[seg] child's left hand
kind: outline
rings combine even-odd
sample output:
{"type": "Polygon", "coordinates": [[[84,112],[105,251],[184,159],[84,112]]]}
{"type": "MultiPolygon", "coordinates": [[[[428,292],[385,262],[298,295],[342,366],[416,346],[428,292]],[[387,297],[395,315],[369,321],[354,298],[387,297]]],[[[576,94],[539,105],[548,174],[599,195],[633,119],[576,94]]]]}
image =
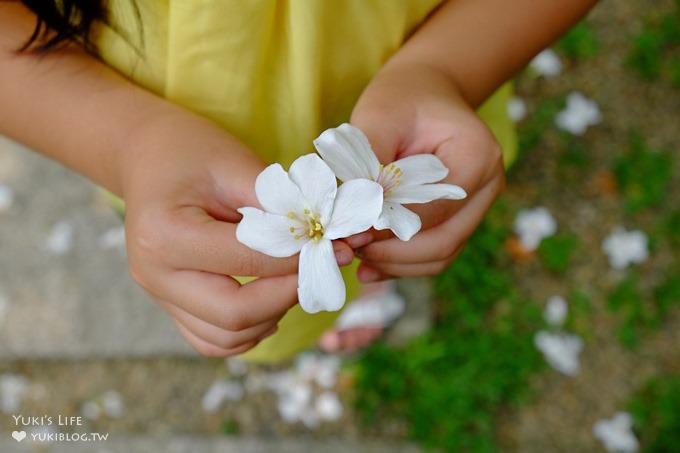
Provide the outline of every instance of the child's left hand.
{"type": "Polygon", "coordinates": [[[359,279],[365,282],[377,281],[394,276],[412,276],[435,275],[441,272],[452,262],[504,187],[504,171],[501,150],[492,133],[464,100],[455,84],[441,72],[423,65],[402,63],[398,65],[387,65],[366,88],[353,112],[351,122],[366,134],[381,162],[385,164],[410,154],[434,153],[450,171],[443,182],[461,186],[469,194],[466,199],[459,201],[442,200],[408,207],[419,214],[423,223],[422,230],[407,242],[401,241],[385,231],[376,231],[370,244],[366,245],[366,236],[347,239],[348,244],[356,246],[362,262],[358,272],[359,279]]]}

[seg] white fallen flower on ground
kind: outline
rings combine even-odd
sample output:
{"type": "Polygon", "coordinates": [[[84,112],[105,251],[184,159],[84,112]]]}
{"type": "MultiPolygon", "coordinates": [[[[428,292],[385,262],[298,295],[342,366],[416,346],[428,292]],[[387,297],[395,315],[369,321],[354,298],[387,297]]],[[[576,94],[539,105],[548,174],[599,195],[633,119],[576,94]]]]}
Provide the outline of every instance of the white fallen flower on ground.
{"type": "Polygon", "coordinates": [[[50,252],[57,255],[62,255],[70,251],[73,245],[74,229],[73,224],[65,219],[54,224],[50,232],[47,237],[45,244],[45,249],[50,252]]]}
{"type": "Polygon", "coordinates": [[[333,422],[337,421],[342,417],[343,411],[343,406],[336,392],[326,391],[316,397],[314,405],[315,409],[322,421],[333,422]]]}
{"type": "Polygon", "coordinates": [[[578,373],[579,369],[579,355],[583,347],[583,342],[580,337],[562,332],[557,333],[553,333],[545,331],[538,331],[534,337],[534,343],[552,368],[566,375],[574,375],[578,373]]]}
{"type": "Polygon", "coordinates": [[[616,269],[622,269],[633,263],[642,263],[647,259],[649,254],[648,247],[648,239],[645,233],[639,230],[628,231],[620,225],[613,229],[612,233],[605,238],[602,243],[602,250],[607,254],[611,266],[616,269]]]}
{"type": "Polygon", "coordinates": [[[418,154],[405,157],[387,165],[381,165],[370,145],[367,138],[361,130],[349,124],[345,123],[336,128],[325,130],[314,142],[315,147],[324,160],[335,173],[338,179],[346,183],[355,180],[367,179],[379,183],[383,189],[384,201],[379,218],[372,226],[377,230],[390,229],[401,241],[407,241],[421,229],[421,220],[417,214],[403,206],[403,204],[425,203],[439,199],[461,200],[467,196],[466,192],[459,186],[448,184],[433,184],[447,177],[449,171],[443,164],[440,159],[432,154],[418,154]]]}
{"type": "Polygon", "coordinates": [[[100,235],[97,239],[97,245],[102,249],[107,250],[117,248],[121,248],[125,246],[125,242],[126,238],[124,226],[117,226],[109,229],[100,235]]]}
{"type": "Polygon", "coordinates": [[[245,376],[248,371],[248,365],[244,360],[237,356],[232,356],[225,359],[226,364],[228,369],[231,376],[238,377],[245,376]]]}
{"type": "Polygon", "coordinates": [[[9,306],[9,302],[7,297],[2,293],[0,291],[0,328],[4,324],[9,306]]]}
{"type": "Polygon", "coordinates": [[[216,379],[211,385],[205,393],[202,399],[202,407],[205,412],[216,412],[224,402],[229,401],[233,402],[241,400],[245,394],[244,386],[240,382],[226,379],[216,379]]]}
{"type": "Polygon", "coordinates": [[[531,68],[544,77],[549,78],[555,77],[561,73],[562,68],[562,64],[558,56],[553,50],[548,48],[539,53],[531,60],[529,64],[531,68]]]}
{"type": "Polygon", "coordinates": [[[274,257],[289,257],[299,252],[298,297],[300,305],[306,312],[333,311],[339,310],[345,302],[346,290],[335,256],[331,241],[365,231],[373,225],[378,217],[383,203],[382,187],[375,182],[364,179],[356,179],[337,186],[336,177],[326,163],[313,153],[297,158],[286,173],[278,163],[269,166],[256,178],[255,191],[259,202],[265,210],[249,207],[237,209],[244,216],[236,230],[237,239],[248,247],[274,257]]]}
{"type": "Polygon", "coordinates": [[[311,422],[308,415],[310,411],[313,394],[311,386],[306,382],[292,382],[285,390],[280,392],[277,407],[279,414],[284,421],[288,423],[294,423],[299,421],[303,421],[307,418],[307,423],[311,422]]]}
{"type": "Polygon", "coordinates": [[[605,419],[597,421],[593,427],[593,433],[603,444],[606,450],[610,452],[625,453],[633,453],[639,450],[639,443],[633,432],[633,418],[628,412],[619,412],[611,419],[605,419]]]}
{"type": "Polygon", "coordinates": [[[518,122],[522,120],[526,116],[527,110],[526,104],[522,98],[516,96],[512,96],[509,100],[507,104],[507,113],[510,118],[513,122],[518,122]]]}
{"type": "Polygon", "coordinates": [[[104,413],[109,417],[114,418],[119,418],[123,416],[125,411],[125,405],[121,394],[114,390],[107,390],[101,397],[101,402],[104,413]]]}
{"type": "Polygon", "coordinates": [[[560,296],[556,295],[549,298],[544,309],[543,314],[545,320],[550,326],[557,327],[562,326],[566,319],[568,312],[568,305],[565,299],[560,296]]]}
{"type": "Polygon", "coordinates": [[[114,390],[109,390],[94,398],[83,403],[80,408],[80,414],[84,417],[90,420],[95,420],[104,415],[111,418],[119,418],[123,416],[125,411],[125,406],[121,394],[114,390]]]}
{"type": "Polygon", "coordinates": [[[29,380],[25,376],[8,373],[0,375],[0,410],[7,414],[17,413],[21,406],[25,397],[28,395],[29,387],[29,380]]]}
{"type": "Polygon", "coordinates": [[[598,105],[593,101],[587,98],[581,92],[571,92],[566,99],[567,104],[565,108],[556,115],[555,122],[557,127],[574,135],[582,135],[588,127],[600,123],[602,119],[598,105]]]}
{"type": "Polygon", "coordinates": [[[0,213],[2,213],[9,210],[13,203],[14,199],[14,194],[12,190],[9,186],[0,183],[0,213]]]}
{"type": "Polygon", "coordinates": [[[319,386],[323,388],[332,388],[336,383],[340,368],[340,359],[336,356],[308,352],[297,355],[296,364],[296,373],[303,379],[307,381],[314,382],[319,386]]]}
{"type": "Polygon", "coordinates": [[[48,425],[44,425],[35,425],[26,427],[27,429],[25,430],[28,434],[27,438],[33,440],[37,439],[40,443],[51,443],[56,442],[56,434],[60,432],[56,424],[48,425]]]}
{"type": "Polygon", "coordinates": [[[516,216],[514,224],[514,230],[518,237],[523,248],[528,251],[533,251],[537,249],[541,241],[545,238],[554,235],[557,229],[557,222],[548,210],[544,207],[539,206],[531,209],[523,209],[516,216]]]}

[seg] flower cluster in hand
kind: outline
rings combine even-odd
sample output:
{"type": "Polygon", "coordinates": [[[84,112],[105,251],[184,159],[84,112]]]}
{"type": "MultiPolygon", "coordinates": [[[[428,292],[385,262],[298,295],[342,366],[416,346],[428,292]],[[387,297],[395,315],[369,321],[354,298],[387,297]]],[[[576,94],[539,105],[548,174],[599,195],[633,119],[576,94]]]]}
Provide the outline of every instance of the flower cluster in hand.
{"type": "Polygon", "coordinates": [[[299,253],[298,297],[301,308],[310,313],[339,310],[345,302],[346,290],[335,256],[331,241],[348,237],[371,229],[389,229],[400,239],[407,242],[421,229],[421,221],[418,215],[401,204],[424,203],[437,199],[463,199],[467,193],[456,185],[435,184],[447,176],[448,170],[437,157],[431,154],[421,154],[405,157],[385,166],[380,164],[365,135],[357,128],[345,123],[337,128],[327,130],[315,140],[314,144],[322,158],[315,154],[304,155],[294,161],[287,172],[278,164],[269,165],[256,179],[255,192],[262,209],[247,206],[237,210],[244,216],[236,230],[237,239],[250,248],[273,257],[288,257],[299,253]],[[343,182],[338,187],[337,179],[343,182]]]}

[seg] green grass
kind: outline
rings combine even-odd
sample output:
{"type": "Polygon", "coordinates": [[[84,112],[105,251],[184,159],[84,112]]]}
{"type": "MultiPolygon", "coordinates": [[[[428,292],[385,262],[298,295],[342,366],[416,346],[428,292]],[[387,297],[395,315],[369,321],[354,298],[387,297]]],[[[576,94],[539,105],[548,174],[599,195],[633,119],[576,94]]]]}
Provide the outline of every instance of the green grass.
{"type": "Polygon", "coordinates": [[[680,87],[680,2],[676,1],[674,9],[660,14],[650,15],[644,19],[643,28],[632,40],[626,61],[627,65],[635,71],[644,79],[648,81],[654,81],[668,79],[675,87],[680,87]]]}
{"type": "Polygon", "coordinates": [[[554,123],[554,119],[558,112],[564,108],[566,104],[564,97],[560,98],[542,99],[536,106],[532,114],[522,124],[519,130],[518,138],[519,144],[519,152],[520,158],[538,145],[541,141],[546,130],[550,128],[554,123]]]}
{"type": "Polygon", "coordinates": [[[677,374],[669,376],[657,377],[650,380],[628,403],[628,409],[634,419],[634,430],[640,442],[642,453],[661,453],[677,451],[678,441],[678,435],[680,431],[680,378],[677,374]]]}
{"type": "Polygon", "coordinates": [[[664,229],[666,234],[669,239],[671,246],[675,248],[675,250],[680,252],[680,209],[677,209],[670,212],[667,217],[665,221],[664,229]]]}
{"type": "Polygon", "coordinates": [[[575,26],[564,36],[556,43],[555,48],[559,53],[570,58],[584,60],[593,57],[599,53],[599,43],[596,35],[588,23],[582,21],[575,26]]]}
{"type": "Polygon", "coordinates": [[[370,424],[389,416],[408,423],[411,437],[425,447],[442,449],[446,451],[495,451],[494,417],[505,407],[519,402],[527,393],[529,376],[542,367],[542,360],[533,345],[533,334],[542,324],[540,311],[535,304],[522,299],[512,285],[505,270],[507,263],[502,251],[507,229],[492,226],[493,222],[487,221],[477,231],[455,263],[434,281],[437,300],[435,325],[429,332],[402,348],[392,349],[379,344],[368,351],[361,360],[356,383],[356,406],[370,424]]]}
{"type": "Polygon", "coordinates": [[[629,149],[615,158],[613,169],[617,184],[624,198],[624,206],[627,213],[634,213],[643,209],[653,207],[657,207],[666,199],[666,191],[671,179],[672,173],[673,155],[668,151],[651,149],[640,135],[636,133],[632,133],[629,140],[629,149]]]}
{"type": "Polygon", "coordinates": [[[638,345],[640,338],[640,333],[643,328],[651,325],[653,319],[644,303],[645,299],[638,287],[638,280],[635,276],[630,276],[617,285],[607,298],[607,307],[610,311],[618,313],[622,319],[617,332],[618,338],[623,345],[629,348],[633,348],[638,345]]]}
{"type": "Polygon", "coordinates": [[[607,308],[620,316],[620,322],[617,334],[621,343],[631,349],[638,345],[642,334],[657,330],[669,313],[680,304],[680,270],[675,266],[667,270],[658,284],[649,290],[643,290],[635,273],[631,274],[617,285],[607,296],[607,308]]]}
{"type": "Polygon", "coordinates": [[[537,251],[545,268],[554,273],[560,275],[565,274],[573,255],[577,250],[579,246],[579,240],[577,236],[569,234],[559,234],[548,237],[542,240],[537,251]]]}

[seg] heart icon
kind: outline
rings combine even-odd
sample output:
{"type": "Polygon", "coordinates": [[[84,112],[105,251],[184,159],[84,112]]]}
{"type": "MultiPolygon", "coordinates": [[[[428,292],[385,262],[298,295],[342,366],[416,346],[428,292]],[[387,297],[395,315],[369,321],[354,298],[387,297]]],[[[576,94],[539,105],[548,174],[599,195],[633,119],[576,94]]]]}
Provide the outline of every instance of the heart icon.
{"type": "Polygon", "coordinates": [[[17,442],[21,442],[26,436],[26,432],[24,431],[14,431],[12,432],[12,436],[17,442]]]}

